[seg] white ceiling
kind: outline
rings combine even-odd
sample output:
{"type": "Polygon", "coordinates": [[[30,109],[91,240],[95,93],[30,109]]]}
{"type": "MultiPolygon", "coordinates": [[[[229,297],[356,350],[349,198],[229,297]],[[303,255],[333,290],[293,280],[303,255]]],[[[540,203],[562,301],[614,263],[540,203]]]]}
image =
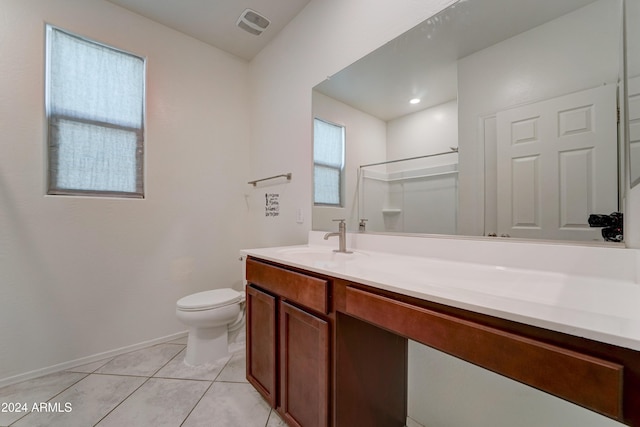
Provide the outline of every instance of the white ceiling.
{"type": "MultiPolygon", "coordinates": [[[[458,59],[590,3],[595,0],[459,0],[456,4],[397,38],[316,87],[319,91],[382,119],[388,120],[457,98],[456,63],[458,59]],[[423,102],[415,106],[406,102],[413,97],[422,97],[423,102]]],[[[106,0],[249,61],[276,36],[311,0],[106,0]],[[252,9],[271,21],[269,27],[258,37],[236,27],[236,22],[245,9],[252,9]]]]}
{"type": "Polygon", "coordinates": [[[462,0],[420,24],[316,86],[315,90],[386,121],[452,100],[457,99],[457,60],[593,2],[593,0],[462,0]],[[422,98],[422,103],[412,106],[407,102],[414,97],[422,98]]]}
{"type": "Polygon", "coordinates": [[[283,28],[308,4],[310,0],[157,0],[107,0],[113,3],[209,44],[249,61],[283,28]],[[253,35],[236,26],[236,22],[245,9],[252,9],[268,19],[271,23],[261,35],[253,35]]]}

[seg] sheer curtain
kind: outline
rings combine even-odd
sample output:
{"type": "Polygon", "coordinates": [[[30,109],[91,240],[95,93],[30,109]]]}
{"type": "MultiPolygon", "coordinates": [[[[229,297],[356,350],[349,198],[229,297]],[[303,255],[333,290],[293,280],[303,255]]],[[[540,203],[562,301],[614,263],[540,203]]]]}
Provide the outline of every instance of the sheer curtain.
{"type": "Polygon", "coordinates": [[[144,78],[145,66],[143,58],[73,35],[49,26],[47,30],[48,38],[48,59],[47,114],[49,129],[49,194],[72,194],[95,193],[143,197],[144,78]]]}

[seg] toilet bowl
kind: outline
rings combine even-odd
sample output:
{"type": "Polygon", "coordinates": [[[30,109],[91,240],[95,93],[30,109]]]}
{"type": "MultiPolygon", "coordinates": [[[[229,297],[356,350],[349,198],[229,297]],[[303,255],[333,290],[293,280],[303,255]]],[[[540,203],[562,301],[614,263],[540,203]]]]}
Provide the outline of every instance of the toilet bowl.
{"type": "Polygon", "coordinates": [[[196,293],[184,297],[176,302],[176,317],[189,328],[185,361],[187,365],[195,366],[214,362],[229,355],[228,342],[228,329],[237,330],[244,321],[244,294],[229,288],[225,288],[196,293]]]}

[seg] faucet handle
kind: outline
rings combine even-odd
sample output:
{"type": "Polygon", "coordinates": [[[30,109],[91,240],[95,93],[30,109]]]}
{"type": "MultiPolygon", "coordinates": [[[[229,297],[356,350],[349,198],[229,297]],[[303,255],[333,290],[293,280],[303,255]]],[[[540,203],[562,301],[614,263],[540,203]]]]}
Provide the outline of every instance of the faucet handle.
{"type": "Polygon", "coordinates": [[[340,233],[343,234],[346,232],[346,227],[345,219],[334,219],[331,221],[338,222],[338,228],[340,233]]]}

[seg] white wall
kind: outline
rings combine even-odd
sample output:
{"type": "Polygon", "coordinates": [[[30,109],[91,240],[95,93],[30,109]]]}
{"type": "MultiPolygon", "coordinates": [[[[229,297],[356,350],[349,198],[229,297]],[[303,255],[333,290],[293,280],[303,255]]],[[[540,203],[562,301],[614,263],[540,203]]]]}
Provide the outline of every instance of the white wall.
{"type": "Polygon", "coordinates": [[[246,227],[248,215],[243,195],[248,175],[249,120],[248,63],[101,0],[0,0],[0,226],[0,381],[23,374],[36,374],[49,367],[184,331],[185,327],[175,320],[175,301],[184,294],[216,287],[240,286],[241,269],[237,251],[249,243],[246,227]],[[147,57],[146,198],[142,200],[45,196],[44,43],[45,22],[147,57]]]}
{"type": "MultiPolygon", "coordinates": [[[[308,219],[303,225],[295,222],[296,207],[311,208],[311,88],[328,76],[338,71],[419,22],[452,1],[434,0],[415,1],[411,0],[394,1],[392,6],[385,0],[313,0],[275,40],[251,62],[252,121],[251,156],[252,174],[257,178],[291,170],[295,173],[292,182],[271,187],[284,192],[281,201],[283,215],[275,219],[265,218],[260,203],[260,194],[249,194],[254,242],[259,246],[273,246],[305,242],[311,225],[308,219]]],[[[502,387],[482,378],[484,371],[472,367],[474,374],[467,379],[454,358],[433,358],[422,346],[411,350],[409,378],[412,378],[410,394],[414,399],[409,407],[420,422],[430,427],[469,425],[465,422],[456,424],[458,420],[468,420],[479,411],[473,400],[449,386],[454,378],[459,389],[469,386],[484,398],[478,401],[484,413],[493,417],[472,425],[487,426],[611,425],[610,421],[591,413],[576,415],[575,407],[555,399],[550,404],[546,395],[541,399],[535,397],[536,391],[517,385],[515,389],[502,387]],[[508,411],[504,405],[514,393],[528,411],[522,414],[508,411]],[[428,405],[427,392],[452,390],[439,405],[428,405]],[[543,424],[537,423],[537,414],[551,412],[543,424]],[[416,405],[430,408],[427,414],[415,411],[416,405]],[[429,367],[428,371],[418,371],[416,367],[429,367]],[[587,417],[590,424],[583,422],[587,417]]]]}
{"type": "MultiPolygon", "coordinates": [[[[394,160],[449,151],[451,147],[458,147],[458,112],[457,99],[443,104],[434,106],[415,113],[409,114],[387,122],[387,160],[394,160]]],[[[448,164],[457,161],[457,156],[446,155],[434,158],[424,165],[448,164]]],[[[390,172],[394,169],[390,164],[390,172]]]]}
{"type": "Polygon", "coordinates": [[[311,227],[311,151],[312,117],[311,88],[326,78],[450,4],[453,0],[430,0],[426,1],[404,0],[394,1],[392,7],[387,0],[322,0],[311,2],[250,64],[251,81],[252,139],[250,160],[252,175],[259,178],[291,171],[294,177],[290,183],[271,185],[268,190],[281,192],[281,216],[273,218],[265,217],[263,206],[264,188],[248,192],[253,228],[252,233],[256,246],[269,246],[302,243],[307,240],[307,234],[311,227]],[[299,225],[295,219],[298,207],[304,210],[305,222],[299,225]]]}
{"type": "MultiPolygon", "coordinates": [[[[447,234],[456,235],[458,198],[457,185],[457,174],[439,175],[428,178],[416,178],[422,176],[441,173],[444,169],[439,165],[456,165],[457,170],[458,155],[450,149],[458,146],[457,100],[452,101],[387,121],[387,160],[398,160],[444,152],[452,152],[442,156],[410,160],[386,165],[385,179],[392,180],[386,183],[387,197],[379,200],[375,209],[370,209],[377,204],[367,199],[366,217],[370,219],[371,230],[378,231],[447,234]],[[382,208],[393,208],[400,209],[399,213],[382,213],[382,208]],[[382,224],[382,228],[373,228],[377,224],[382,224]]],[[[367,180],[367,189],[380,186],[372,180],[367,180]]]]}

